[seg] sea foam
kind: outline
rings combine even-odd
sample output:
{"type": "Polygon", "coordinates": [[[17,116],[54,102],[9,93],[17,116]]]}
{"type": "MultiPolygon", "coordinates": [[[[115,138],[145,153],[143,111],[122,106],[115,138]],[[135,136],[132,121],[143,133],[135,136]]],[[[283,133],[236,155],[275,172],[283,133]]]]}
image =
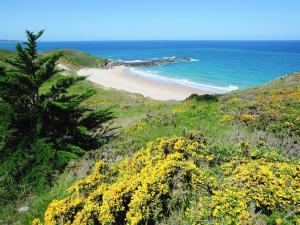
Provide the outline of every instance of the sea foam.
{"type": "Polygon", "coordinates": [[[119,61],[127,63],[131,63],[142,62],[146,62],[148,61],[142,60],[130,60],[122,61],[124,60],[119,60],[119,61]]]}
{"type": "Polygon", "coordinates": [[[150,70],[145,71],[137,69],[133,67],[129,69],[133,74],[143,76],[152,79],[154,79],[159,81],[173,83],[186,86],[192,88],[201,90],[206,91],[210,93],[225,93],[239,89],[238,87],[233,85],[225,86],[215,86],[207,84],[198,83],[198,82],[191,81],[187,79],[174,78],[170,78],[163,76],[158,72],[156,71],[148,71],[150,70]]]}

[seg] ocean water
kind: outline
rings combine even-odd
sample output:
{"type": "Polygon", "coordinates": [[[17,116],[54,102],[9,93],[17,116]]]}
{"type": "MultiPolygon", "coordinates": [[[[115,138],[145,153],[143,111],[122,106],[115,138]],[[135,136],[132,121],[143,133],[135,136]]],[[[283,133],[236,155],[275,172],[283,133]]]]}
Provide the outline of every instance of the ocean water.
{"type": "MultiPolygon", "coordinates": [[[[176,56],[177,57],[188,57],[193,58],[193,62],[177,62],[157,67],[135,68],[131,68],[132,72],[145,76],[166,81],[170,81],[206,90],[212,92],[225,92],[233,90],[246,88],[266,83],[280,76],[300,70],[300,41],[68,41],[58,41],[54,42],[40,42],[38,46],[40,51],[46,51],[64,48],[69,48],[83,51],[95,56],[103,56],[111,59],[128,61],[133,60],[149,60],[159,58],[176,56]]],[[[11,50],[15,49],[15,42],[0,42],[0,48],[11,50]]]]}

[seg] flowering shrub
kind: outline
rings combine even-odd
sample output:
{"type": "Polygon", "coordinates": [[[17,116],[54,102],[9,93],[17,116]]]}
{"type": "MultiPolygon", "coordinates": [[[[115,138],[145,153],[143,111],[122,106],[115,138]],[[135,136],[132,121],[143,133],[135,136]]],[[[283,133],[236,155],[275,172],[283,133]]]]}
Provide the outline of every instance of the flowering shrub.
{"type": "MultiPolygon", "coordinates": [[[[202,186],[212,187],[216,186],[216,181],[206,173],[206,167],[197,168],[197,159],[205,145],[196,141],[189,140],[182,138],[172,138],[168,139],[160,139],[157,144],[151,143],[145,148],[136,153],[133,157],[126,159],[120,163],[108,165],[103,162],[98,162],[93,173],[84,180],[79,181],[69,189],[70,197],[59,201],[55,200],[49,205],[45,215],[45,224],[95,224],[99,223],[104,224],[113,223],[122,224],[125,222],[132,224],[136,224],[148,221],[157,220],[163,215],[167,213],[164,209],[178,183],[190,183],[193,187],[202,186]]],[[[39,224],[38,220],[35,220],[33,224],[39,224]]]]}
{"type": "Polygon", "coordinates": [[[238,97],[236,93],[230,97],[225,96],[221,109],[224,114],[231,115],[233,120],[249,127],[269,132],[275,134],[277,138],[283,139],[287,137],[292,139],[297,142],[298,142],[300,134],[300,124],[299,120],[300,108],[300,89],[299,84],[300,78],[299,73],[285,78],[280,81],[275,81],[267,85],[248,90],[244,93],[239,93],[238,97]],[[293,82],[290,82],[292,78],[293,82]]]}
{"type": "Polygon", "coordinates": [[[147,123],[143,121],[141,121],[136,124],[136,129],[139,130],[143,130],[147,127],[147,123]]]}
{"type": "Polygon", "coordinates": [[[285,123],[284,121],[284,126],[289,127],[293,127],[295,125],[293,123],[286,121],[285,123]]]}
{"type": "MultiPolygon", "coordinates": [[[[148,144],[146,148],[140,150],[131,157],[110,165],[101,161],[97,163],[92,174],[84,180],[80,180],[69,189],[70,196],[61,200],[54,200],[45,212],[44,223],[37,219],[33,221],[32,225],[85,224],[153,224],[169,216],[171,211],[179,209],[184,212],[181,216],[193,224],[239,224],[252,223],[253,219],[260,215],[269,218],[272,213],[277,211],[284,212],[292,210],[300,203],[300,163],[292,162],[287,158],[264,147],[257,147],[246,141],[239,144],[238,148],[226,150],[210,145],[205,137],[197,131],[187,132],[186,137],[161,138],[156,142],[148,144]]],[[[296,211],[288,218],[294,221],[298,215],[296,211]]]]}
{"type": "Polygon", "coordinates": [[[221,122],[227,122],[227,123],[232,121],[232,119],[233,119],[231,115],[225,115],[221,120],[221,122]]]}
{"type": "Polygon", "coordinates": [[[186,109],[179,107],[172,110],[173,115],[174,114],[178,113],[182,113],[186,111],[186,109]]]}
{"type": "Polygon", "coordinates": [[[250,149],[251,145],[251,143],[247,141],[243,141],[238,144],[238,149],[239,149],[243,151],[248,151],[250,149]]]}
{"type": "Polygon", "coordinates": [[[235,102],[239,102],[241,100],[240,97],[234,96],[236,97],[231,98],[230,101],[235,102]]]}
{"type": "Polygon", "coordinates": [[[248,122],[254,121],[254,116],[249,114],[244,114],[241,116],[241,120],[247,123],[248,122]]]}
{"type": "Polygon", "coordinates": [[[133,127],[129,129],[128,133],[131,134],[135,132],[142,131],[146,129],[148,125],[146,121],[143,119],[139,121],[133,126],[133,127]]]}
{"type": "MultiPolygon", "coordinates": [[[[288,209],[292,212],[300,202],[300,176],[300,165],[298,164],[265,162],[265,160],[256,160],[254,161],[246,162],[239,165],[234,169],[228,175],[223,181],[219,189],[213,192],[213,195],[209,198],[202,198],[201,196],[197,205],[198,208],[205,206],[202,210],[198,212],[192,220],[203,221],[207,216],[213,219],[214,223],[239,224],[254,224],[255,212],[259,212],[269,214],[276,210],[283,211],[288,209]]],[[[298,218],[295,215],[295,220],[298,218]]]]}

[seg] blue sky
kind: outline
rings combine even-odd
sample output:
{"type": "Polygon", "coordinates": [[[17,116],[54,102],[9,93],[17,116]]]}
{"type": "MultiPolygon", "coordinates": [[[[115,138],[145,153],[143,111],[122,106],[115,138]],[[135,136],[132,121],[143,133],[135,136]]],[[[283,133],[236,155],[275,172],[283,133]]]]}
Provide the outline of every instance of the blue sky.
{"type": "Polygon", "coordinates": [[[36,31],[42,29],[46,30],[42,40],[191,40],[284,40],[291,39],[300,40],[300,0],[25,0],[0,0],[0,39],[24,39],[24,29],[36,31]]]}

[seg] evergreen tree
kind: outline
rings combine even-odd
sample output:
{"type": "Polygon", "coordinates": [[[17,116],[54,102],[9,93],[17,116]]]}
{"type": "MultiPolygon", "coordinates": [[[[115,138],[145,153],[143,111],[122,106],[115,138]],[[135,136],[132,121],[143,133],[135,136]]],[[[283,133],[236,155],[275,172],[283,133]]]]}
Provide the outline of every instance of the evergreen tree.
{"type": "MultiPolygon", "coordinates": [[[[68,160],[82,154],[86,150],[91,150],[100,147],[103,142],[102,132],[103,124],[113,118],[112,112],[108,109],[104,110],[93,110],[82,107],[81,103],[92,95],[93,91],[87,91],[82,94],[69,94],[67,89],[76,83],[85,79],[84,77],[74,76],[63,76],[53,84],[49,91],[45,93],[41,93],[41,88],[51,77],[60,72],[55,65],[63,54],[58,52],[45,56],[37,53],[37,41],[43,33],[43,31],[36,33],[26,31],[27,35],[27,42],[16,45],[16,57],[13,59],[2,59],[6,66],[0,68],[0,101],[8,105],[10,109],[9,112],[10,119],[9,128],[5,140],[5,145],[1,152],[2,156],[0,162],[4,162],[19,151],[26,151],[26,157],[30,159],[27,163],[39,163],[36,159],[39,153],[32,149],[39,140],[44,139],[52,148],[51,159],[48,163],[51,164],[51,168],[61,170],[68,160]]],[[[19,174],[26,174],[27,164],[19,174]]]]}

